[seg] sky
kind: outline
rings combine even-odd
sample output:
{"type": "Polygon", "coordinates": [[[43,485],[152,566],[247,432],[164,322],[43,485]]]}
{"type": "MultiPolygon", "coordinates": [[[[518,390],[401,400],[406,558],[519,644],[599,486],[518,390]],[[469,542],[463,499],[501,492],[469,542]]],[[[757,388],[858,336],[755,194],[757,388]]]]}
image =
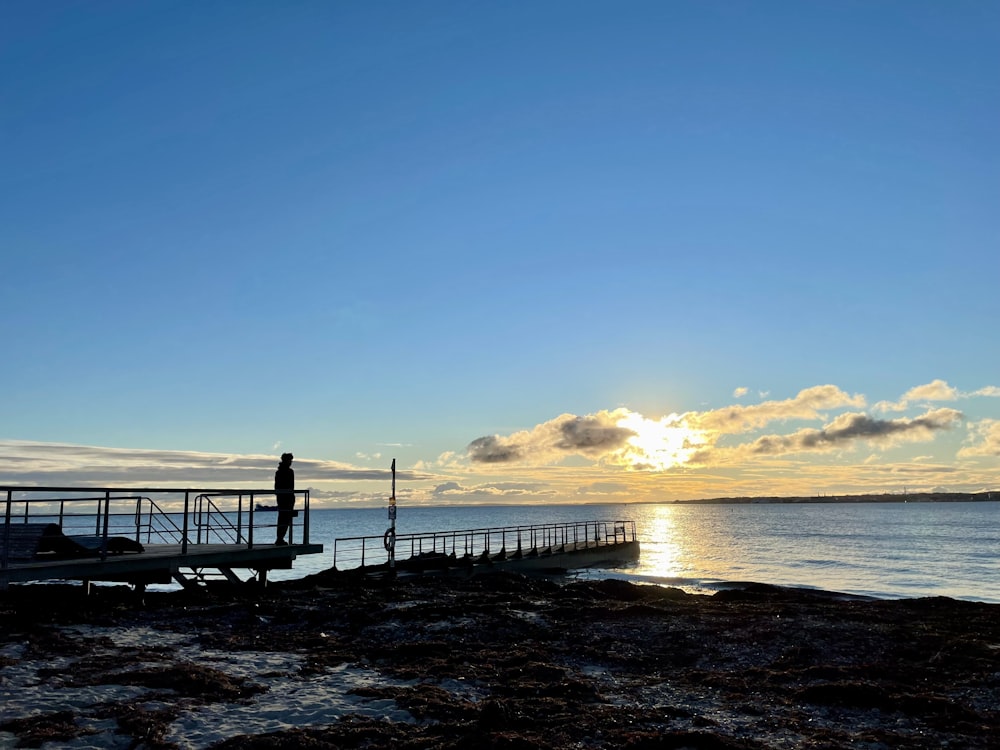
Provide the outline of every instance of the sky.
{"type": "Polygon", "coordinates": [[[84,2],[12,0],[0,5],[0,485],[268,488],[281,452],[294,452],[298,488],[310,488],[314,506],[380,505],[389,497],[389,462],[397,459],[399,503],[615,503],[712,497],[1000,490],[1000,294],[1000,4],[984,2],[828,2],[604,1],[84,2]]]}

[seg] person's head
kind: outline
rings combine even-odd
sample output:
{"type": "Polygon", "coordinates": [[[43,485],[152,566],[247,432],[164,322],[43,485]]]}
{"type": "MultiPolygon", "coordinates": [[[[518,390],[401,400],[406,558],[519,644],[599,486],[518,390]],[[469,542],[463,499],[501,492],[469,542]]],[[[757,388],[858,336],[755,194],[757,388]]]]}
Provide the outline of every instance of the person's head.
{"type": "Polygon", "coordinates": [[[281,454],[281,463],[286,465],[290,465],[293,459],[293,454],[289,452],[281,454]]]}

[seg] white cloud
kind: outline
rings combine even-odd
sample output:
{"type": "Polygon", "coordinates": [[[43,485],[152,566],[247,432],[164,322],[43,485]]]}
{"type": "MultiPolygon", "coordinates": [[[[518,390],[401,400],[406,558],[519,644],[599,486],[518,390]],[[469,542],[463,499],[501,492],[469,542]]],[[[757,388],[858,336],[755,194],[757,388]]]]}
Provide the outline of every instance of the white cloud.
{"type": "Polygon", "coordinates": [[[686,423],[707,431],[733,434],[760,428],[774,421],[797,420],[814,420],[823,418],[820,410],[825,410],[850,406],[863,408],[866,399],[860,395],[851,396],[833,385],[819,385],[800,391],[794,398],[778,401],[768,401],[753,405],[728,407],[706,412],[685,414],[681,417],[686,423]]]}
{"type": "Polygon", "coordinates": [[[966,445],[959,450],[957,455],[962,458],[969,457],[987,457],[1000,456],[1000,420],[990,419],[985,419],[969,425],[970,435],[966,445]]]}
{"type": "Polygon", "coordinates": [[[937,379],[929,383],[912,388],[908,391],[896,402],[882,401],[876,404],[873,408],[878,411],[886,412],[890,411],[901,412],[917,403],[948,401],[978,397],[1000,397],[1000,387],[990,385],[971,392],[962,392],[940,379],[937,379]]]}
{"type": "Polygon", "coordinates": [[[734,388],[733,397],[736,398],[741,398],[748,393],[748,387],[740,387],[734,388]]]}
{"type": "Polygon", "coordinates": [[[980,396],[1000,398],[1000,387],[996,386],[987,386],[976,391],[972,392],[969,396],[980,396]]]}
{"type": "Polygon", "coordinates": [[[907,402],[924,401],[949,401],[957,399],[959,395],[958,391],[945,381],[940,379],[936,379],[930,383],[912,388],[903,396],[903,400],[907,402]]]}

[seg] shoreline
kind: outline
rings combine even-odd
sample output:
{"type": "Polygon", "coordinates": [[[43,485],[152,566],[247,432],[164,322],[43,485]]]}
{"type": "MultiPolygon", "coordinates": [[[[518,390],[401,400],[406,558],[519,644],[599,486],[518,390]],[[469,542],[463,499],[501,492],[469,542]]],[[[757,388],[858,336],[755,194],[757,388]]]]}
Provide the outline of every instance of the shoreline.
{"type": "Polygon", "coordinates": [[[362,579],[321,573],[260,588],[217,585],[205,591],[137,594],[113,586],[86,600],[69,587],[47,586],[48,594],[12,589],[0,597],[0,741],[38,747],[126,746],[156,750],[211,747],[226,750],[289,747],[475,747],[720,748],[835,747],[988,748],[1000,730],[1000,606],[942,598],[883,600],[755,584],[709,596],[609,579],[560,582],[503,573],[464,578],[362,579]]]}

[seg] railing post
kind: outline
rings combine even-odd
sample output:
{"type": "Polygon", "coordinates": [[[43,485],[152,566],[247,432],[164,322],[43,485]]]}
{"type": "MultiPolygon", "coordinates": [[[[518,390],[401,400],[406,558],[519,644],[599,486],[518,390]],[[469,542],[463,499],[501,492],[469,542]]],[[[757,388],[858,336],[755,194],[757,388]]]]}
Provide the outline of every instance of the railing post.
{"type": "Polygon", "coordinates": [[[101,553],[100,558],[103,562],[107,557],[109,521],[110,509],[110,491],[105,491],[103,529],[101,545],[101,553]]]}
{"type": "Polygon", "coordinates": [[[236,524],[236,544],[240,543],[242,540],[242,526],[243,504],[243,493],[241,492],[238,496],[237,523],[236,524]]]}
{"type": "Polygon", "coordinates": [[[187,554],[188,548],[189,522],[189,514],[190,510],[189,497],[189,491],[185,491],[184,504],[184,509],[182,525],[182,545],[181,554],[187,554]]]}
{"type": "Polygon", "coordinates": [[[135,542],[141,542],[141,503],[142,499],[140,495],[135,498],[136,502],[134,517],[135,535],[135,542]]]}
{"type": "Polygon", "coordinates": [[[303,539],[302,543],[308,545],[310,541],[310,494],[308,488],[304,494],[304,509],[305,513],[303,521],[303,539]]]}
{"type": "Polygon", "coordinates": [[[254,517],[255,513],[255,504],[256,506],[255,496],[251,493],[249,500],[249,519],[248,542],[248,549],[253,549],[254,543],[254,535],[255,521],[254,517]]]}
{"type": "Polygon", "coordinates": [[[10,539],[11,509],[13,489],[8,489],[6,501],[5,512],[4,530],[3,534],[4,540],[2,558],[0,561],[0,569],[6,569],[8,566],[10,539]]]}

